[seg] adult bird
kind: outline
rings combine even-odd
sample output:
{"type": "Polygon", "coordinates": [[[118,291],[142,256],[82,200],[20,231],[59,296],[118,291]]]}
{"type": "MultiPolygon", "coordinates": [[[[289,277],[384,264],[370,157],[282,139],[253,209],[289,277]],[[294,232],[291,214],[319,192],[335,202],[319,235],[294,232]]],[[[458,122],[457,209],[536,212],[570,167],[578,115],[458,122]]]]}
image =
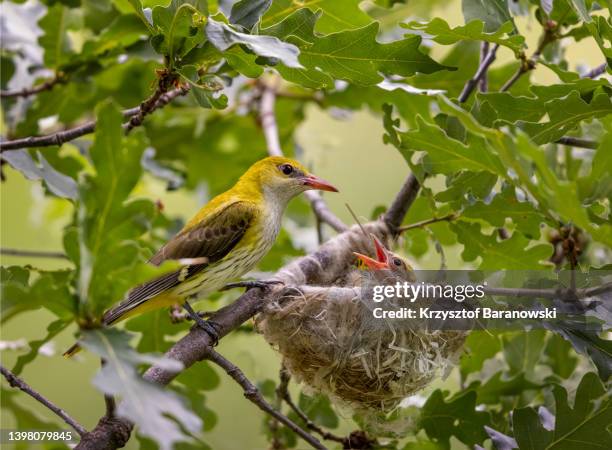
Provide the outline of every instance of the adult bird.
{"type": "MultiPolygon", "coordinates": [[[[282,216],[289,201],[294,197],[307,190],[314,189],[337,192],[336,188],[327,182],[311,174],[299,162],[283,157],[268,157],[255,163],[245,172],[231,189],[215,197],[198,212],[177,235],[167,243],[148,261],[156,266],[167,260],[186,260],[188,264],[176,271],[137,286],[128,293],[125,299],[103,315],[102,324],[107,326],[136,315],[167,306],[182,305],[190,316],[210,335],[214,342],[218,341],[218,332],[210,321],[204,321],[192,308],[188,300],[203,298],[251,270],[271,248],[280,230],[282,216]]],[[[78,342],[63,354],[68,357],[80,349],[78,342]]]]}

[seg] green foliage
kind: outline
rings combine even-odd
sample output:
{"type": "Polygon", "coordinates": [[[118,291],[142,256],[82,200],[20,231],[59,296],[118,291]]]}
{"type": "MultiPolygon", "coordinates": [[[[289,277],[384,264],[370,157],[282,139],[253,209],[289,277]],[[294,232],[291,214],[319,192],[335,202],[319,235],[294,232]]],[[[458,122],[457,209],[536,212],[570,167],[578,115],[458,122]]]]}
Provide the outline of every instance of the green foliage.
{"type": "Polygon", "coordinates": [[[567,392],[562,386],[556,386],[553,391],[555,400],[556,410],[554,430],[545,429],[541,423],[537,413],[533,408],[516,409],[513,414],[513,422],[514,434],[519,447],[532,450],[555,449],[575,449],[577,441],[582,448],[606,448],[612,445],[612,436],[608,428],[612,418],[612,401],[606,393],[604,386],[594,373],[587,373],[583,378],[576,392],[573,408],[568,403],[567,392]]]}
{"type": "Polygon", "coordinates": [[[128,344],[130,337],[127,333],[116,330],[96,330],[84,332],[81,342],[85,348],[103,358],[105,362],[101,370],[93,380],[93,384],[104,393],[120,396],[124,401],[119,404],[117,414],[122,417],[127,417],[139,426],[139,433],[152,438],[158,443],[161,449],[171,449],[174,442],[190,439],[177,424],[167,416],[173,417],[180,423],[183,429],[196,435],[202,427],[202,419],[188,408],[185,401],[170,391],[142,379],[137,369],[140,364],[155,364],[168,370],[180,370],[181,364],[174,360],[134,351],[128,344]]]}

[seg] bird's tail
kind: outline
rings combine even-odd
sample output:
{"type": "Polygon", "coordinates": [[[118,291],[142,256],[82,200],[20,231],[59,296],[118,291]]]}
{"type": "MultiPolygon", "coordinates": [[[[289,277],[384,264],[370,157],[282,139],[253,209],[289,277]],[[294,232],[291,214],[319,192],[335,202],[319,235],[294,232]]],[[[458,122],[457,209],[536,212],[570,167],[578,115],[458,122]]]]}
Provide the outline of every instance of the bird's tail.
{"type": "Polygon", "coordinates": [[[83,348],[77,343],[73,344],[68,350],[63,353],[63,356],[66,358],[70,358],[80,351],[83,348]]]}

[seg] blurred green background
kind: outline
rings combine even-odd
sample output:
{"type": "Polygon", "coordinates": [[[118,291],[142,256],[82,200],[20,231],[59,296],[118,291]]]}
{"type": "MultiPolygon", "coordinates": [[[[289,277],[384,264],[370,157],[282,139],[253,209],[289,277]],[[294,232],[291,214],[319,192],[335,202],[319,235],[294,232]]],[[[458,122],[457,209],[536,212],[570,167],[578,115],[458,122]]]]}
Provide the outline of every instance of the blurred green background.
{"type": "MultiPolygon", "coordinates": [[[[348,223],[353,220],[343,204],[349,203],[359,216],[367,220],[376,206],[388,204],[401,185],[408,172],[407,165],[396,150],[382,143],[383,128],[380,118],[368,112],[357,112],[341,120],[311,104],[307,109],[306,118],[297,128],[297,140],[305,152],[300,158],[318,175],[333,182],[341,190],[339,195],[325,195],[331,209],[348,223]]],[[[71,207],[67,201],[45,197],[40,183],[28,181],[19,173],[5,166],[6,180],[0,185],[1,217],[0,222],[2,247],[37,250],[61,251],[62,228],[70,221],[71,207]]],[[[103,412],[103,397],[89,383],[99,367],[99,360],[86,352],[79,354],[79,362],[65,360],[60,353],[73,342],[76,326],[71,326],[45,347],[45,354],[27,367],[22,375],[27,382],[75,417],[87,428],[93,427],[103,412]]],[[[244,399],[239,387],[222,375],[220,388],[207,393],[207,405],[217,413],[217,423],[205,437],[211,448],[219,450],[269,448],[262,431],[263,414],[252,404],[244,399]]],[[[277,379],[280,359],[259,335],[236,332],[221,341],[218,350],[243,369],[252,380],[277,379]]],[[[163,201],[167,216],[188,219],[207,199],[206,190],[166,192],[164,183],[147,175],[133,195],[163,201]]],[[[50,313],[42,311],[23,314],[3,326],[0,333],[3,343],[22,343],[43,337],[52,318],[50,313]]],[[[600,53],[591,39],[586,39],[568,48],[568,60],[591,67],[601,63],[600,53]]],[[[463,24],[459,1],[441,2],[425,19],[441,16],[453,26],[463,24]]],[[[58,268],[64,266],[62,260],[2,256],[2,265],[29,264],[42,268],[58,268]]],[[[517,24],[527,38],[530,49],[535,45],[540,26],[531,19],[518,18],[517,24]]],[[[314,226],[295,234],[300,240],[293,245],[311,248],[317,243],[314,226]]],[[[532,75],[535,82],[544,84],[554,82],[557,76],[541,65],[532,75]]],[[[21,395],[22,404],[44,417],[55,420],[49,412],[27,396],[21,395]]],[[[414,263],[421,268],[438,267],[438,257],[433,250],[414,263]]],[[[461,247],[446,249],[449,268],[458,268],[465,264],[458,257],[461,247]]],[[[1,354],[2,364],[10,368],[23,350],[4,349],[1,354]]],[[[340,428],[344,433],[354,429],[349,411],[338,411],[343,419],[340,428]]],[[[419,8],[411,5],[398,7],[398,16],[412,14],[419,17],[419,8]]],[[[452,386],[458,382],[454,372],[445,382],[439,381],[428,388],[428,392],[444,384],[452,386]]],[[[511,60],[513,55],[506,49],[501,49],[497,56],[500,63],[511,60]]],[[[8,414],[2,414],[2,428],[11,428],[14,422],[8,414]]],[[[435,57],[442,57],[448,48],[436,44],[433,53],[435,57]]],[[[239,142],[240,150],[250,154],[249,142],[239,142]]],[[[127,448],[139,448],[138,440],[131,439],[127,448]]],[[[192,152],[206,152],[204,148],[193,147],[192,152]]],[[[222,178],[227,175],[221,172],[213,176],[222,178]]],[[[217,302],[207,306],[216,308],[221,304],[217,302]]],[[[235,293],[223,299],[228,302],[235,293]]],[[[290,229],[296,224],[288,223],[290,229]]]]}

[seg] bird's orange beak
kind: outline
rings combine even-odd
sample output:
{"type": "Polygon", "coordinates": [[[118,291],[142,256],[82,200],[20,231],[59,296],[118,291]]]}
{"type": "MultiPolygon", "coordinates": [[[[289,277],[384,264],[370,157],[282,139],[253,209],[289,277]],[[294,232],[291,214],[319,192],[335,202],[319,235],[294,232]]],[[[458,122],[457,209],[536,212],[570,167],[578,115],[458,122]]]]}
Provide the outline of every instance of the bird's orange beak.
{"type": "Polygon", "coordinates": [[[389,268],[387,252],[381,242],[374,236],[372,236],[376,251],[376,255],[377,259],[374,259],[360,253],[354,252],[354,254],[359,260],[362,263],[368,268],[374,270],[380,270],[389,268]]]}
{"type": "Polygon", "coordinates": [[[338,189],[326,181],[320,178],[310,174],[302,178],[304,185],[310,187],[308,188],[314,189],[333,192],[338,192],[338,189]]]}

